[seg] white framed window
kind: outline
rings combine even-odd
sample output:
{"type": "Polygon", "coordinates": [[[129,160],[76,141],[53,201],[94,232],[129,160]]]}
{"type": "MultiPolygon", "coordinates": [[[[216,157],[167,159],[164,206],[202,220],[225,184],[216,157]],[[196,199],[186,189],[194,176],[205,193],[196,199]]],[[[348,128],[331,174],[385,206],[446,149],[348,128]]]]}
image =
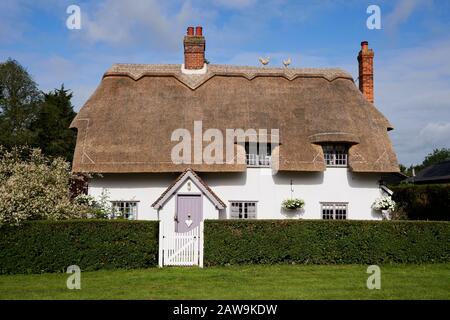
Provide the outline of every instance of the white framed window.
{"type": "Polygon", "coordinates": [[[255,201],[230,201],[230,218],[233,219],[256,219],[257,213],[257,202],[255,201]]]}
{"type": "Polygon", "coordinates": [[[347,219],[348,211],[348,203],[332,203],[325,202],[321,203],[321,209],[322,219],[327,220],[345,220],[347,219]]]}
{"type": "Polygon", "coordinates": [[[324,155],[324,158],[327,166],[334,167],[347,167],[348,163],[348,147],[344,145],[339,145],[335,144],[337,145],[324,145],[322,146],[324,155]]]}
{"type": "Polygon", "coordinates": [[[120,216],[126,219],[131,220],[137,220],[137,213],[138,201],[111,201],[113,212],[113,218],[117,216],[120,216]]]}
{"type": "Polygon", "coordinates": [[[246,160],[246,164],[251,167],[271,167],[271,154],[272,152],[270,143],[253,143],[245,142],[246,160]]]}

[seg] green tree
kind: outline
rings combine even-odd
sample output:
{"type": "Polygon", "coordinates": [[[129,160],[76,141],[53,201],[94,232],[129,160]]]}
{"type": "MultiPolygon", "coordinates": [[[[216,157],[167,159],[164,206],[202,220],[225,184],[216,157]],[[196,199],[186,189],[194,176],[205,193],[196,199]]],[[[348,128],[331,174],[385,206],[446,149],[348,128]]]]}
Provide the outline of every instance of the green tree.
{"type": "Polygon", "coordinates": [[[36,84],[25,68],[21,66],[18,62],[10,58],[6,62],[0,63],[0,144],[8,148],[18,145],[33,144],[35,137],[33,133],[30,129],[31,124],[35,121],[37,107],[42,100],[42,96],[36,84]]]}
{"type": "Polygon", "coordinates": [[[407,174],[408,170],[408,168],[404,165],[400,163],[399,166],[401,174],[402,173],[407,174]]]}
{"type": "Polygon", "coordinates": [[[399,165],[400,169],[401,173],[402,173],[408,176],[412,176],[413,174],[413,169],[417,172],[419,166],[410,165],[409,167],[404,166],[406,165],[400,164],[399,165]]]}
{"type": "Polygon", "coordinates": [[[45,155],[52,157],[62,157],[68,161],[72,161],[76,140],[76,134],[74,130],[69,129],[70,124],[76,114],[71,103],[72,93],[62,85],[60,89],[56,89],[44,95],[44,99],[38,109],[37,116],[32,126],[33,131],[37,137],[35,146],[39,147],[45,155]]]}
{"type": "Polygon", "coordinates": [[[433,152],[428,154],[425,158],[421,165],[422,169],[433,164],[439,163],[439,162],[450,159],[450,148],[443,148],[441,149],[434,149],[433,152]]]}
{"type": "Polygon", "coordinates": [[[413,169],[416,174],[420,171],[429,166],[440,162],[445,160],[449,160],[450,158],[450,148],[442,148],[440,149],[435,149],[425,157],[421,164],[417,165],[412,165],[409,167],[403,166],[405,165],[400,164],[400,168],[401,172],[409,176],[413,176],[413,169]]]}

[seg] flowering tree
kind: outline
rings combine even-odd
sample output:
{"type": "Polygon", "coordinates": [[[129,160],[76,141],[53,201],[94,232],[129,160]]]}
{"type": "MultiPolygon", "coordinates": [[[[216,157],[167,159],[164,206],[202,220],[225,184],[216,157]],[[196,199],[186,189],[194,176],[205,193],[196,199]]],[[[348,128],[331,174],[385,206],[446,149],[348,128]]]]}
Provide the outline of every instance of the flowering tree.
{"type": "Polygon", "coordinates": [[[97,198],[93,197],[92,195],[88,195],[82,194],[78,196],[74,199],[75,203],[86,206],[90,209],[88,216],[89,218],[108,219],[113,218],[121,214],[115,210],[111,204],[109,197],[109,192],[107,189],[103,189],[101,195],[97,198]]]}
{"type": "Polygon", "coordinates": [[[44,156],[39,149],[17,148],[7,151],[0,146],[0,225],[5,224],[16,225],[25,220],[33,220],[48,219],[55,220],[87,217],[90,207],[71,200],[69,192],[70,164],[62,159],[58,158],[51,160],[44,156]]]}

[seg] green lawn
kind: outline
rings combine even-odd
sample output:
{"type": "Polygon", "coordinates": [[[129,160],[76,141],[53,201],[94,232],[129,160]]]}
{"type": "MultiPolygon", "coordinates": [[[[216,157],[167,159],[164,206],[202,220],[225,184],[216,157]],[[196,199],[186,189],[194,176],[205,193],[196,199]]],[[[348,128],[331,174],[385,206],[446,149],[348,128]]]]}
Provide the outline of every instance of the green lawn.
{"type": "Polygon", "coordinates": [[[81,272],[81,290],[67,290],[66,285],[67,274],[17,275],[0,275],[0,299],[450,299],[450,264],[429,264],[427,265],[391,265],[381,266],[381,290],[367,290],[366,285],[367,276],[366,266],[352,265],[291,265],[214,267],[202,269],[196,268],[177,268],[99,271],[93,272],[81,272]]]}

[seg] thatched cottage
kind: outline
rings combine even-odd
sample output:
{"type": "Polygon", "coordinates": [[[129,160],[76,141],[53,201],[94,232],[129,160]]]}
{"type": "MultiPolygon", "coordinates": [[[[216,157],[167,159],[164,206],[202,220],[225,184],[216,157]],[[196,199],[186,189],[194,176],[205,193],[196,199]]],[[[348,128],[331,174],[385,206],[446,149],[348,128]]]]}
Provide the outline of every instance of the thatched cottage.
{"type": "Polygon", "coordinates": [[[114,207],[131,219],[157,220],[166,219],[174,222],[178,231],[188,230],[204,219],[277,219],[294,218],[317,219],[381,219],[381,214],[371,208],[372,202],[384,192],[380,179],[383,174],[400,171],[388,134],[392,124],[375,108],[373,86],[373,52],[364,41],[358,56],[359,70],[359,90],[351,75],[340,69],[335,69],[252,67],[207,64],[205,58],[205,41],[201,27],[189,27],[184,40],[184,63],[176,65],[115,64],[105,73],[99,86],[80,111],[71,125],[78,133],[73,165],[73,172],[102,173],[89,180],[88,193],[96,197],[107,194],[114,207]],[[298,210],[288,210],[282,207],[283,199],[304,199],[304,207],[298,210]],[[244,130],[244,137],[231,136],[231,157],[225,157],[225,148],[230,146],[228,130],[244,130]],[[202,158],[202,152],[211,153],[212,161],[202,158]],[[220,138],[224,140],[222,145],[209,146],[220,138]],[[174,153],[180,157],[174,160],[174,153]]]}

